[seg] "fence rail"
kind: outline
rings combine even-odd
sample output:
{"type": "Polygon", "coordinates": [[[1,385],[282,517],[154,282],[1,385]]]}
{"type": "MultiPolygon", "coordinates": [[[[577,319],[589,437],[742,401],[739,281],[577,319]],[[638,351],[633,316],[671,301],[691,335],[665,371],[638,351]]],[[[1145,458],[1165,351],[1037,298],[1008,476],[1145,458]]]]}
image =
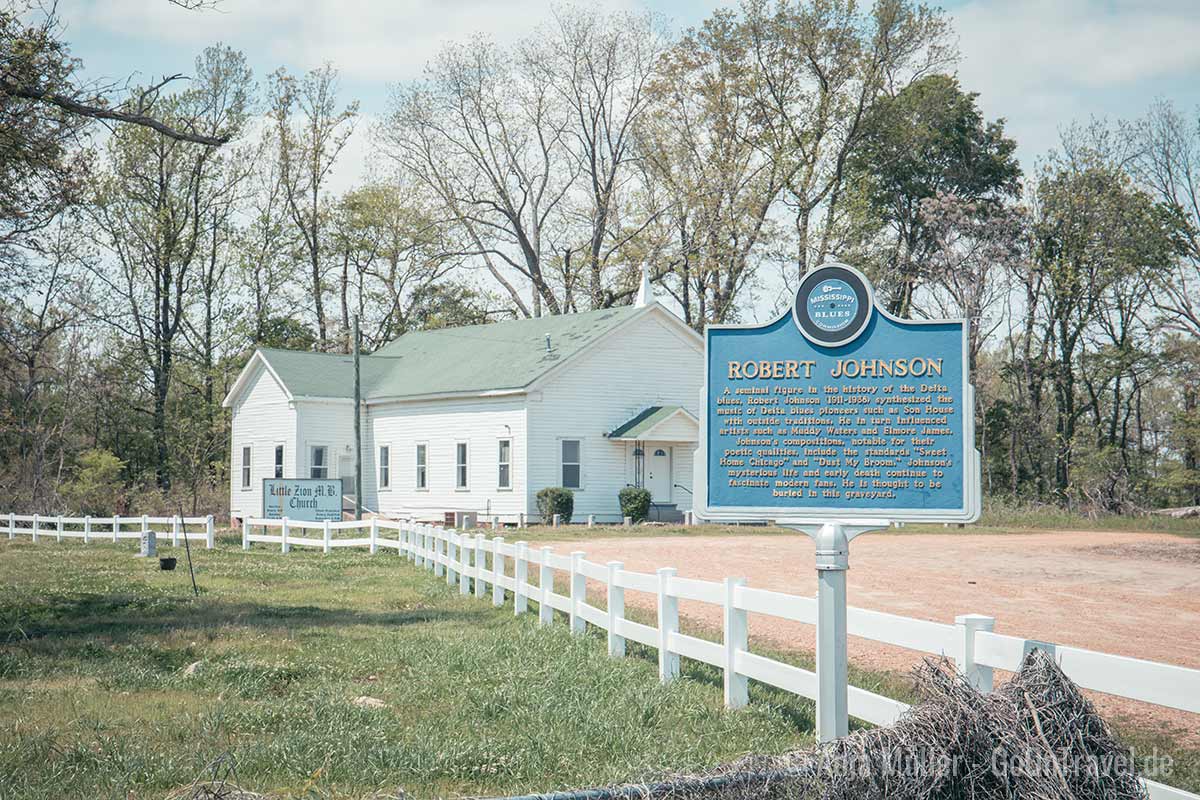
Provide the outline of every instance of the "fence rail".
{"type": "Polygon", "coordinates": [[[117,542],[122,539],[140,539],[156,526],[168,528],[160,534],[175,547],[185,538],[189,541],[204,541],[207,549],[213,548],[215,541],[215,524],[213,515],[201,517],[161,516],[129,516],[95,517],[91,516],[73,517],[58,515],[10,515],[0,517],[0,533],[11,539],[21,536],[30,536],[35,544],[45,538],[53,538],[56,542],[69,538],[81,539],[86,543],[97,541],[117,542]],[[202,530],[187,530],[187,526],[202,526],[202,530]]]}
{"type": "MultiPolygon", "coordinates": [[[[365,547],[372,553],[391,549],[467,594],[503,606],[511,593],[514,614],[532,613],[530,603],[536,603],[540,624],[552,624],[554,610],[565,614],[573,633],[583,633],[589,624],[606,632],[609,655],[622,658],[629,640],[657,650],[660,680],[667,682],[679,677],[681,656],[711,665],[722,671],[725,705],[734,709],[748,704],[748,680],[754,680],[813,700],[818,696],[817,674],[749,651],[748,614],[758,614],[816,626],[816,599],[748,586],[745,578],[730,577],[721,582],[684,578],[667,566],[651,574],[626,570],[622,562],[592,563],[581,550],[562,555],[546,547],[416,523],[382,520],[319,522],[250,518],[242,526],[242,548],[248,551],[253,543],[278,545],[284,554],[294,547],[322,548],[365,547]],[[680,632],[679,600],[709,604],[722,608],[722,640],[716,643],[680,632]],[[643,624],[625,617],[625,594],[628,590],[655,596],[655,625],[643,624]],[[604,591],[605,607],[594,606],[587,598],[588,580],[604,591]],[[566,576],[567,595],[554,590],[557,575],[566,576]],[[367,534],[354,537],[334,537],[334,532],[367,534]]],[[[1200,670],[995,633],[993,618],[975,614],[957,616],[953,625],[851,607],[846,619],[850,635],[952,659],[959,671],[980,691],[991,691],[994,669],[1016,671],[1027,652],[1037,647],[1053,655],[1067,676],[1080,687],[1187,712],[1200,714],[1200,670]]],[[[205,534],[188,534],[213,546],[213,518],[156,517],[75,518],[8,515],[8,538],[21,535],[107,539],[136,538],[153,525],[170,525],[172,537],[181,537],[182,523],[205,525],[205,534]]],[[[849,714],[878,726],[891,724],[909,708],[902,702],[853,686],[848,687],[849,714]]],[[[1145,779],[1151,800],[1200,800],[1200,796],[1145,779]]]]}
{"type": "MultiPolygon", "coordinates": [[[[424,524],[374,520],[357,523],[297,523],[284,520],[248,519],[243,528],[243,548],[257,542],[278,544],[285,553],[292,545],[324,548],[368,545],[373,553],[387,547],[460,587],[460,593],[490,598],[495,606],[502,606],[510,592],[515,615],[527,613],[535,602],[541,624],[552,624],[554,610],[566,614],[572,632],[583,633],[588,623],[606,632],[609,654],[623,657],[628,639],[658,650],[660,680],[669,681],[678,676],[680,656],[711,665],[723,671],[725,705],[735,709],[748,703],[748,679],[816,700],[818,692],[816,673],[748,651],[748,613],[817,625],[816,599],[747,586],[744,577],[715,582],[679,577],[673,568],[662,568],[653,574],[625,570],[622,562],[594,563],[580,550],[566,555],[516,542],[424,524]],[[722,607],[723,641],[708,641],[680,632],[678,605],[680,599],[722,607]],[[626,590],[656,596],[656,625],[645,625],[624,617],[626,590]],[[590,604],[586,594],[588,580],[604,588],[606,608],[590,604]],[[291,528],[322,529],[322,539],[291,537],[291,528]],[[336,539],[332,531],[367,529],[366,539],[336,539]],[[565,574],[569,594],[555,592],[556,574],[565,574]],[[538,576],[536,585],[528,579],[533,572],[538,576]]],[[[1053,654],[1065,673],[1081,687],[1192,713],[1200,713],[1200,670],[993,633],[994,618],[973,614],[957,616],[953,625],[851,607],[847,619],[849,635],[952,659],[958,669],[981,691],[991,691],[994,669],[1015,671],[1028,651],[1036,647],[1053,654]]],[[[878,726],[891,724],[909,708],[905,703],[853,686],[848,687],[849,714],[878,726]]],[[[1200,800],[1200,796],[1145,779],[1152,800],[1200,800]]]]}

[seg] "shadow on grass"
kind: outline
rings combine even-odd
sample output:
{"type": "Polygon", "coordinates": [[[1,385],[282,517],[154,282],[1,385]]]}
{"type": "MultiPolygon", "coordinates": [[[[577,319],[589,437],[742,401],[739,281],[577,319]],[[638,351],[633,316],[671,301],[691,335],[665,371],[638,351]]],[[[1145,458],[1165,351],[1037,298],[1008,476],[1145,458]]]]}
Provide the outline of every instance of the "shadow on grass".
{"type": "Polygon", "coordinates": [[[421,609],[372,612],[307,605],[276,605],[265,603],[215,601],[210,599],[167,599],[117,593],[74,593],[40,598],[37,602],[23,603],[0,611],[0,642],[12,644],[51,639],[60,644],[79,639],[90,642],[98,638],[117,643],[167,631],[201,631],[229,627],[283,632],[306,628],[366,626],[393,627],[434,622],[483,623],[489,619],[488,609],[421,609]]]}

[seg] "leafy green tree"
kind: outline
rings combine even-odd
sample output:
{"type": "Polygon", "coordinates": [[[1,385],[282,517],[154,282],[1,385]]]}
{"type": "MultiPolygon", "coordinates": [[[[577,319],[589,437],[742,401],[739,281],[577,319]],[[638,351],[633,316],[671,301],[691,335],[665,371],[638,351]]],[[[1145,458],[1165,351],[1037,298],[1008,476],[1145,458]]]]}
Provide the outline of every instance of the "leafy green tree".
{"type": "Polygon", "coordinates": [[[123,471],[126,464],[113,453],[102,449],[88,449],[79,454],[73,477],[62,486],[61,496],[70,509],[80,514],[100,516],[110,515],[119,508],[124,486],[123,471]]]}
{"type": "Polygon", "coordinates": [[[862,140],[850,158],[850,169],[891,240],[884,262],[879,264],[881,283],[889,288],[888,311],[899,316],[911,316],[914,291],[928,276],[923,267],[938,240],[931,233],[922,214],[922,202],[942,194],[977,204],[979,214],[988,214],[991,206],[1017,196],[1021,171],[1015,156],[1016,142],[1004,135],[1003,119],[986,123],[976,104],[977,94],[963,92],[953,76],[932,75],[919,79],[892,96],[881,98],[865,119],[862,140]]]}

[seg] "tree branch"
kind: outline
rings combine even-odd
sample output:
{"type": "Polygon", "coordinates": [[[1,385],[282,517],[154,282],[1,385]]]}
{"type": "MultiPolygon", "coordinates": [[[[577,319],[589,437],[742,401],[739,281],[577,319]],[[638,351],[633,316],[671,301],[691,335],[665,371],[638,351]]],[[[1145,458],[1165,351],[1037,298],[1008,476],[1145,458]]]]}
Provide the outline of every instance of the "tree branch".
{"type": "Polygon", "coordinates": [[[177,130],[154,118],[141,113],[134,113],[82,103],[68,97],[52,92],[30,87],[18,86],[0,79],[0,92],[12,96],[52,105],[74,114],[85,117],[133,124],[149,128],[178,141],[193,143],[217,148],[230,140],[229,134],[214,137],[190,132],[177,130]]]}

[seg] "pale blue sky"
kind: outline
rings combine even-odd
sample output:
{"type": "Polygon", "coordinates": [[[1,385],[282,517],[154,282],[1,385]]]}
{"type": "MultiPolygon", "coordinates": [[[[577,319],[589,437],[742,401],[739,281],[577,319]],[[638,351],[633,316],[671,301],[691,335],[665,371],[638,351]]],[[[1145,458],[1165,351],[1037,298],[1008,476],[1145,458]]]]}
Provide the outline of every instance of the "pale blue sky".
{"type": "MultiPolygon", "coordinates": [[[[424,63],[443,43],[484,31],[501,43],[522,37],[548,17],[551,2],[539,0],[222,0],[218,11],[187,12],[161,0],[59,0],[67,35],[90,77],[122,78],[138,72],[146,79],[190,70],[193,58],[205,45],[221,41],[243,50],[260,77],[283,63],[295,72],[332,60],[342,71],[344,97],[360,99],[364,115],[371,119],[386,112],[389,85],[419,76],[424,63]]],[[[963,57],[958,71],[964,87],[980,93],[980,104],[989,118],[1005,116],[1026,167],[1055,143],[1061,126],[1093,115],[1115,119],[1138,117],[1154,97],[1168,97],[1189,110],[1200,104],[1200,1],[1186,0],[955,0],[943,4],[953,19],[963,57]]],[[[722,3],[709,0],[589,0],[588,6],[653,9],[668,17],[676,29],[696,25],[722,3]]],[[[366,150],[366,138],[357,135],[336,180],[345,187],[358,180],[366,150]]]]}

